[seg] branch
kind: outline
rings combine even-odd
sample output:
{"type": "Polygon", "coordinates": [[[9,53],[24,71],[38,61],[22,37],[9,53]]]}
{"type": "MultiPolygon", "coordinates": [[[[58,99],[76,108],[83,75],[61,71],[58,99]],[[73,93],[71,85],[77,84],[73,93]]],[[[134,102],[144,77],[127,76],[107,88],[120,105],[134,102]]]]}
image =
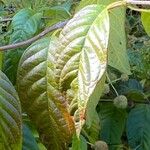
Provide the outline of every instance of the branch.
{"type": "MultiPolygon", "coordinates": [[[[0,23],[12,21],[14,19],[12,18],[0,18],[0,23]]],[[[43,17],[40,19],[53,19],[50,17],[43,17]]]]}
{"type": "Polygon", "coordinates": [[[126,0],[126,3],[134,5],[150,5],[150,1],[149,0],[145,1],[147,0],[126,0]]]}
{"type": "Polygon", "coordinates": [[[62,28],[67,24],[68,20],[67,20],[63,22],[60,22],[50,27],[49,27],[43,31],[39,34],[34,37],[29,39],[25,41],[23,41],[19,43],[12,44],[4,46],[2,46],[0,47],[0,51],[3,51],[11,49],[16,49],[16,48],[24,46],[29,45],[41,38],[50,32],[54,31],[54,30],[62,28]]]}

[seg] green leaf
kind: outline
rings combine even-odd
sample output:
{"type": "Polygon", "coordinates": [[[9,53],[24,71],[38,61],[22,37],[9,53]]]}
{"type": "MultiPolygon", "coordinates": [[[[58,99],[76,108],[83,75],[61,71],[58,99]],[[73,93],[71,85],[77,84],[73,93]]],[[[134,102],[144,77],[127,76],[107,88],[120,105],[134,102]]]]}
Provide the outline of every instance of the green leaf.
{"type": "Polygon", "coordinates": [[[97,113],[96,110],[95,110],[98,103],[100,99],[100,95],[101,96],[104,89],[105,82],[106,76],[105,74],[104,74],[101,79],[97,84],[97,85],[94,90],[92,94],[89,98],[87,105],[86,116],[86,124],[89,128],[92,124],[92,123],[94,120],[96,113],[97,113]]]}
{"type": "Polygon", "coordinates": [[[100,122],[99,117],[96,111],[96,109],[94,112],[92,124],[91,125],[89,129],[88,126],[85,125],[85,126],[82,131],[83,132],[83,136],[84,134],[86,138],[87,137],[90,143],[94,144],[97,140],[98,142],[99,137],[100,127],[100,122]]]}
{"type": "Polygon", "coordinates": [[[30,9],[23,9],[19,11],[13,18],[11,26],[12,26],[13,32],[13,33],[10,38],[10,43],[15,43],[20,41],[25,40],[32,37],[39,29],[39,27],[41,20],[42,15],[41,13],[37,13],[30,9]]]}
{"type": "Polygon", "coordinates": [[[108,5],[114,2],[118,1],[120,0],[97,0],[97,3],[100,4],[104,5],[108,5]]]}
{"type": "Polygon", "coordinates": [[[113,67],[117,69],[122,73],[124,73],[129,75],[131,74],[130,69],[130,67],[127,53],[126,49],[126,38],[125,27],[126,9],[123,7],[119,8],[115,8],[115,9],[110,11],[110,25],[111,23],[110,31],[110,35],[108,51],[108,64],[113,67]],[[119,20],[118,18],[119,15],[119,20]]]}
{"type": "Polygon", "coordinates": [[[146,12],[142,12],[141,17],[142,23],[144,27],[145,30],[150,37],[150,13],[146,12]]]}
{"type": "MultiPolygon", "coordinates": [[[[22,9],[13,17],[12,24],[11,24],[13,32],[10,38],[10,43],[17,43],[26,40],[30,38],[34,35],[36,34],[39,29],[39,27],[42,15],[41,13],[36,13],[30,9],[22,9]]],[[[13,84],[15,84],[16,79],[16,75],[19,61],[21,56],[25,49],[25,47],[21,48],[19,48],[15,50],[11,51],[9,51],[5,52],[4,57],[4,63],[3,70],[5,74],[6,74],[13,84]]]]}
{"type": "Polygon", "coordinates": [[[21,112],[21,108],[18,96],[13,86],[5,75],[0,71],[0,149],[3,150],[20,150],[22,146],[22,125],[21,112]]]}
{"type": "Polygon", "coordinates": [[[76,9],[76,11],[78,11],[82,9],[83,8],[88,5],[97,4],[97,1],[99,0],[81,0],[81,1],[76,9]]]}
{"type": "Polygon", "coordinates": [[[144,99],[144,95],[142,86],[137,80],[133,79],[129,79],[128,81],[122,82],[119,83],[117,89],[119,90],[117,90],[120,95],[126,95],[129,100],[138,101],[143,101],[144,99]]]}
{"type": "Polygon", "coordinates": [[[46,25],[49,26],[50,26],[58,22],[66,20],[71,17],[71,15],[69,11],[70,11],[72,3],[72,0],[68,0],[67,2],[61,5],[51,7],[44,10],[44,16],[46,16],[50,17],[50,20],[46,21],[46,25]]]}
{"type": "Polygon", "coordinates": [[[125,127],[126,117],[126,111],[121,109],[117,109],[113,104],[106,102],[107,103],[102,102],[104,103],[100,103],[100,109],[99,114],[101,125],[101,130],[100,132],[101,136],[101,140],[105,141],[109,146],[110,144],[110,149],[114,149],[113,148],[120,145],[121,143],[121,137],[123,133],[125,127]]]}
{"type": "Polygon", "coordinates": [[[73,136],[72,145],[72,150],[87,150],[87,143],[85,138],[84,138],[81,134],[79,138],[75,135],[73,136]]]}
{"type": "Polygon", "coordinates": [[[2,68],[2,66],[3,62],[2,64],[3,60],[3,52],[0,52],[0,71],[2,68]]]}
{"type": "Polygon", "coordinates": [[[23,124],[23,145],[22,150],[39,150],[37,143],[33,135],[32,134],[31,130],[29,128],[26,124],[23,124]]]}
{"type": "Polygon", "coordinates": [[[130,111],[127,122],[127,136],[129,145],[132,149],[145,150],[149,150],[150,146],[150,115],[150,106],[146,104],[141,104],[139,105],[138,105],[130,111]]]}
{"type": "MultiPolygon", "coordinates": [[[[88,100],[89,100],[96,104],[99,102],[100,94],[94,92],[99,90],[95,87],[101,87],[98,83],[102,82],[105,72],[107,64],[107,50],[109,34],[109,21],[108,12],[106,8],[100,5],[90,5],[78,12],[69,22],[64,28],[61,33],[59,39],[59,45],[56,49],[57,53],[56,68],[57,82],[59,83],[59,87],[63,92],[70,88],[70,85],[73,79],[77,77],[78,87],[77,97],[79,114],[80,118],[80,122],[77,122],[77,132],[80,131],[83,124],[85,120],[85,113],[87,106],[88,100]]],[[[93,110],[96,108],[92,108],[93,110]]]]}
{"type": "MultiPolygon", "coordinates": [[[[126,12],[126,8],[124,7],[117,7],[119,8],[115,8],[109,11],[110,23],[111,24],[110,29],[110,36],[108,50],[108,64],[113,67],[119,70],[120,72],[125,73],[129,75],[131,74],[130,69],[130,67],[127,53],[126,49],[126,39],[125,26],[126,12]],[[119,20],[118,18],[119,15],[119,20]]],[[[115,2],[120,1],[118,0],[98,0],[98,3],[106,6],[115,2]]]]}
{"type": "Polygon", "coordinates": [[[65,98],[61,92],[59,92],[57,83],[55,81],[54,69],[55,51],[52,50],[53,45],[54,47],[55,40],[47,38],[38,41],[33,44],[26,50],[21,59],[19,66],[17,79],[18,83],[18,92],[21,99],[22,105],[24,109],[30,117],[31,120],[35,125],[40,135],[40,138],[47,148],[48,149],[65,150],[69,142],[71,137],[74,130],[74,125],[71,117],[68,112],[67,108],[67,104],[65,98]]]}

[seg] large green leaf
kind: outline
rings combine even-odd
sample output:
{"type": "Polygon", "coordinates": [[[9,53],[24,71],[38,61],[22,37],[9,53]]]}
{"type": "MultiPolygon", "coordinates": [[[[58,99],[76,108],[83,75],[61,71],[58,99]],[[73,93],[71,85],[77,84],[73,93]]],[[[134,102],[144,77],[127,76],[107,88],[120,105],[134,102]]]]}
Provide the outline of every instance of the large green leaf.
{"type": "Polygon", "coordinates": [[[134,108],[133,108],[129,114],[127,124],[127,136],[129,145],[132,149],[143,150],[149,150],[150,146],[150,114],[150,106],[146,104],[141,104],[139,105],[138,105],[134,108]]]}
{"type": "MultiPolygon", "coordinates": [[[[41,19],[42,15],[41,13],[36,13],[30,9],[22,9],[13,17],[12,24],[11,24],[13,32],[10,38],[10,43],[17,43],[26,40],[30,38],[34,35],[36,34],[39,29],[41,19]]],[[[4,60],[4,64],[3,69],[4,72],[12,82],[14,85],[16,80],[16,75],[19,61],[21,56],[25,49],[25,47],[21,48],[19,48],[13,51],[9,51],[5,52],[4,60]]]]}
{"type": "MultiPolygon", "coordinates": [[[[129,61],[128,58],[126,49],[126,38],[125,27],[126,9],[125,7],[120,7],[116,8],[109,10],[110,24],[111,24],[110,29],[110,36],[108,50],[108,64],[113,67],[119,70],[120,72],[128,74],[131,74],[130,69],[129,61]],[[118,18],[119,15],[119,20],[118,18]]],[[[108,5],[118,1],[120,0],[98,0],[98,3],[104,5],[108,5]]]]}
{"type": "Polygon", "coordinates": [[[13,86],[5,75],[0,71],[0,149],[3,150],[20,150],[22,146],[22,125],[21,112],[21,108],[17,93],[16,92],[13,86]]]}
{"type": "Polygon", "coordinates": [[[130,69],[129,61],[128,58],[126,49],[126,38],[125,27],[126,9],[123,7],[119,8],[115,8],[115,9],[110,11],[110,22],[111,26],[110,31],[109,48],[108,55],[108,64],[113,67],[117,69],[121,72],[127,74],[131,74],[130,69]],[[118,18],[119,15],[119,20],[118,18]]]}
{"type": "Polygon", "coordinates": [[[28,124],[23,124],[23,145],[22,150],[39,150],[38,145],[34,137],[35,136],[33,136],[31,131],[27,125],[28,124]]]}
{"type": "MultiPolygon", "coordinates": [[[[85,112],[89,98],[91,102],[97,104],[99,100],[100,96],[97,92],[96,86],[103,87],[98,84],[103,80],[106,68],[107,64],[107,50],[109,34],[109,21],[108,12],[106,8],[100,5],[90,5],[78,12],[69,22],[64,28],[61,33],[59,39],[59,43],[56,49],[57,53],[56,68],[57,82],[59,83],[59,87],[62,91],[66,90],[70,88],[70,84],[73,80],[73,79],[77,77],[78,87],[77,97],[78,105],[78,109],[80,118],[80,122],[77,122],[77,130],[80,131],[83,124],[85,120],[85,112]]],[[[95,109],[93,106],[93,110],[95,109]]]]}
{"type": "Polygon", "coordinates": [[[66,149],[67,145],[70,141],[71,136],[74,129],[74,125],[72,119],[69,114],[67,110],[67,105],[64,95],[58,91],[58,87],[55,81],[54,68],[55,53],[52,49],[54,42],[52,39],[47,38],[38,41],[30,46],[25,52],[22,57],[19,65],[18,74],[18,89],[19,95],[21,99],[22,105],[24,109],[27,113],[32,121],[33,121],[39,132],[41,141],[45,144],[48,150],[54,149],[57,150],[62,150],[66,149]],[[49,49],[50,46],[50,51],[49,49]]]}
{"type": "Polygon", "coordinates": [[[141,19],[142,19],[142,23],[145,29],[145,30],[150,37],[150,13],[146,12],[142,12],[141,19]]]}
{"type": "Polygon", "coordinates": [[[125,127],[126,117],[126,111],[121,109],[117,109],[113,104],[109,103],[101,103],[99,107],[100,107],[99,115],[101,124],[101,132],[100,130],[101,139],[107,143],[110,147],[110,149],[113,149],[121,144],[121,137],[123,133],[125,127]]]}

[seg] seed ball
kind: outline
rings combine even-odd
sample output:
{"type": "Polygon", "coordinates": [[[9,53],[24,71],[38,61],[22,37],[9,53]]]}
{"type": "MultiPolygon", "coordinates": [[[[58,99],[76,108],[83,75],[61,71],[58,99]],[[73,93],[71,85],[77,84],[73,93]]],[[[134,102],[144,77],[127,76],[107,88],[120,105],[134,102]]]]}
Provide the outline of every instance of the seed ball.
{"type": "Polygon", "coordinates": [[[113,102],[115,107],[123,109],[127,108],[128,104],[128,100],[127,99],[124,95],[119,95],[121,96],[117,96],[114,100],[113,102]]]}
{"type": "Polygon", "coordinates": [[[122,74],[121,76],[121,80],[124,81],[128,81],[129,80],[129,76],[126,74],[122,74]]]}
{"type": "Polygon", "coordinates": [[[108,150],[108,146],[106,142],[102,141],[99,141],[95,142],[95,143],[92,147],[92,149],[97,150],[108,150]]]}

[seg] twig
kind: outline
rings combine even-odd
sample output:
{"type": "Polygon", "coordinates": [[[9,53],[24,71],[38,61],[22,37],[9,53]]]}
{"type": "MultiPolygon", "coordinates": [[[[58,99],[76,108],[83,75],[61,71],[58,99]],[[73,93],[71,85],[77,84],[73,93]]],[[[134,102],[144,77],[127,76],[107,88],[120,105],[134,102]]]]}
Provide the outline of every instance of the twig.
{"type": "Polygon", "coordinates": [[[128,4],[137,5],[150,5],[150,1],[138,0],[126,0],[127,5],[128,4]]]}
{"type": "Polygon", "coordinates": [[[5,22],[12,21],[12,18],[3,18],[5,19],[0,18],[0,23],[5,22]]]}
{"type": "Polygon", "coordinates": [[[23,41],[19,43],[12,44],[4,46],[2,46],[0,47],[0,51],[3,51],[11,49],[16,49],[16,48],[24,46],[29,45],[37,40],[41,38],[50,32],[51,32],[57,29],[62,28],[67,24],[68,20],[67,20],[63,22],[60,22],[54,25],[49,27],[39,34],[34,37],[29,39],[25,41],[23,41]]]}
{"type": "MultiPolygon", "coordinates": [[[[12,18],[0,18],[0,23],[12,21],[14,19],[12,18]]],[[[50,17],[43,17],[40,19],[53,19],[50,17]]]]}
{"type": "Polygon", "coordinates": [[[109,77],[108,73],[106,73],[106,77],[107,77],[109,83],[112,87],[117,96],[119,96],[119,95],[116,89],[113,85],[109,77]]]}

